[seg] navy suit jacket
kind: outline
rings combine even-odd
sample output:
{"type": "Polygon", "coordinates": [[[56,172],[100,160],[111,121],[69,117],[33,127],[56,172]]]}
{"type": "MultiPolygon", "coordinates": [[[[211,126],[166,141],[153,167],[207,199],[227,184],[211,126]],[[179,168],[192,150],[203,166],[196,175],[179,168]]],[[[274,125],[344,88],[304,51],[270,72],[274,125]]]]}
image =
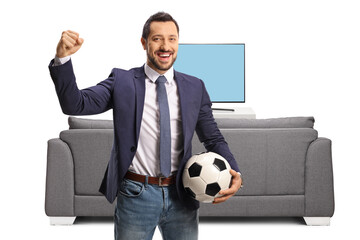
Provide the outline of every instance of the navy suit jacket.
{"type": "MultiPolygon", "coordinates": [[[[113,108],[114,136],[114,141],[109,162],[102,182],[99,191],[104,194],[110,204],[114,201],[118,192],[118,188],[134,157],[137,147],[144,104],[145,90],[145,77],[144,67],[125,70],[114,68],[108,78],[94,86],[82,90],[78,89],[71,61],[59,66],[53,66],[53,59],[49,66],[50,73],[53,80],[63,113],[70,115],[87,115],[98,114],[113,108]]],[[[216,124],[212,114],[210,99],[203,82],[199,79],[179,72],[174,71],[174,78],[177,84],[180,102],[183,134],[183,151],[176,180],[177,191],[179,196],[189,208],[196,210],[199,206],[198,202],[191,198],[185,193],[182,182],[182,172],[187,161],[192,155],[192,139],[195,130],[200,140],[208,151],[216,152],[224,157],[235,171],[239,171],[237,164],[216,124]]]]}

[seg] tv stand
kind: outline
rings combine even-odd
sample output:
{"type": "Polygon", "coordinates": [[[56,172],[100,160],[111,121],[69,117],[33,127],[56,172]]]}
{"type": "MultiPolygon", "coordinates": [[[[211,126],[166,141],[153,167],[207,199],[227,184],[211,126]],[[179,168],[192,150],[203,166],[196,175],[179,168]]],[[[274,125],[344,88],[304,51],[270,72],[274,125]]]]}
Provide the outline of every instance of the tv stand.
{"type": "Polygon", "coordinates": [[[241,103],[213,103],[212,110],[213,110],[213,114],[215,118],[242,118],[253,119],[257,118],[255,113],[251,107],[243,107],[242,108],[241,103]]]}
{"type": "Polygon", "coordinates": [[[228,111],[233,112],[236,110],[232,108],[212,108],[213,111],[228,111]]]}

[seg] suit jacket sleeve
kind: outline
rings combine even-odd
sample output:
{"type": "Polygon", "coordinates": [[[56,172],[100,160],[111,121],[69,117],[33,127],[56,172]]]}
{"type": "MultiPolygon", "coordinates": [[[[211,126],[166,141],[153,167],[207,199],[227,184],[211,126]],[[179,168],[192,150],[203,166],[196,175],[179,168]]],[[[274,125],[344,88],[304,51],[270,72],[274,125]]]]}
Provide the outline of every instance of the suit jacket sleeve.
{"type": "Polygon", "coordinates": [[[224,157],[229,163],[232,169],[238,172],[240,172],[239,168],[230,150],[226,141],[218,128],[212,113],[211,105],[212,105],[208,94],[206,90],[203,81],[202,83],[203,90],[202,97],[202,101],[199,114],[198,121],[196,127],[196,131],[200,141],[204,144],[205,148],[209,151],[217,153],[224,157]]]}
{"type": "Polygon", "coordinates": [[[104,112],[112,108],[112,92],[114,80],[114,74],[112,73],[109,78],[99,83],[95,86],[80,90],[79,91],[73,69],[71,60],[60,66],[53,66],[54,59],[52,60],[49,66],[50,74],[55,85],[56,92],[63,112],[68,115],[90,115],[104,112]]]}

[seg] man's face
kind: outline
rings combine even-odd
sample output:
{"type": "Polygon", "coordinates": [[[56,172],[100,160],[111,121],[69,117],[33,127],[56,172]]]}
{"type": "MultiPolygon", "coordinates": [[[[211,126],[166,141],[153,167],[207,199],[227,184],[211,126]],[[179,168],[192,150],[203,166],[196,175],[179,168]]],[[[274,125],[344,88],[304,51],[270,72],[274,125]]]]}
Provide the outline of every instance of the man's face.
{"type": "Polygon", "coordinates": [[[176,59],[177,55],[178,47],[178,34],[176,26],[171,20],[166,22],[152,22],[150,26],[150,33],[146,41],[143,37],[141,40],[143,47],[147,54],[147,64],[153,69],[159,73],[164,74],[167,70],[171,68],[176,59]]]}

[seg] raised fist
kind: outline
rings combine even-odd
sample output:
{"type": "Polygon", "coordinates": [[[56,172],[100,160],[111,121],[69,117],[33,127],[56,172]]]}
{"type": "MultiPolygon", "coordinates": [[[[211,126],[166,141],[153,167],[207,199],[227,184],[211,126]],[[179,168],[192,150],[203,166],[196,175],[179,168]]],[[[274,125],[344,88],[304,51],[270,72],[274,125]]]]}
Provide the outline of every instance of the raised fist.
{"type": "Polygon", "coordinates": [[[79,38],[79,34],[73,31],[69,30],[63,32],[60,40],[57,46],[56,52],[56,56],[60,58],[68,56],[73,54],[79,50],[85,39],[79,38]]]}

